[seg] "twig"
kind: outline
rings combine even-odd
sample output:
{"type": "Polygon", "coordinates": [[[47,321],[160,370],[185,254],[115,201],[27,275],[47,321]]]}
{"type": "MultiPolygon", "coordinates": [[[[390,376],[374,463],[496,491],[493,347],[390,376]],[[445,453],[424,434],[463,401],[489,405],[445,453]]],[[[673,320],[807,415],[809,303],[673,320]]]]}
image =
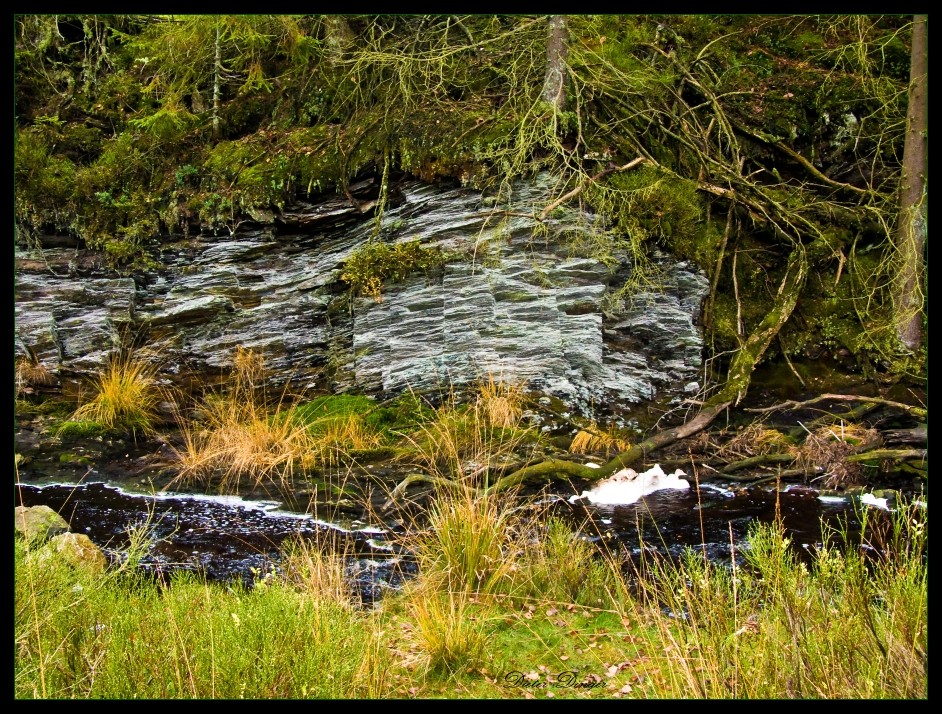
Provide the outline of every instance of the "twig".
{"type": "Polygon", "coordinates": [[[732,276],[735,300],[737,309],[736,314],[736,319],[737,337],[741,338],[744,332],[741,313],[741,303],[739,295],[737,273],[737,267],[738,249],[734,251],[732,263],[732,276]]]}
{"type": "Polygon", "coordinates": [[[748,408],[743,411],[755,413],[764,413],[782,409],[806,407],[824,401],[855,401],[872,402],[877,404],[899,408],[910,413],[914,416],[923,418],[927,417],[927,409],[877,397],[872,397],[852,395],[824,394],[812,399],[800,402],[793,400],[789,400],[773,406],[761,408],[748,408]]]}
{"type": "Polygon", "coordinates": [[[778,339],[782,354],[788,366],[801,384],[802,388],[807,389],[807,385],[802,377],[797,371],[789,357],[780,333],[779,332],[778,339]]]}
{"type": "Polygon", "coordinates": [[[455,490],[459,487],[458,483],[445,478],[416,473],[407,475],[390,493],[389,497],[383,506],[383,510],[387,510],[392,505],[398,497],[402,495],[411,484],[419,482],[423,483],[427,483],[455,490]]]}
{"type": "Polygon", "coordinates": [[[589,178],[589,179],[547,206],[538,216],[538,220],[543,221],[552,211],[563,203],[578,195],[588,184],[596,181],[612,173],[624,171],[632,168],[648,160],[644,157],[637,157],[628,163],[620,167],[614,167],[608,168],[589,178]]]}
{"type": "Polygon", "coordinates": [[[704,322],[712,328],[712,313],[714,302],[714,297],[716,293],[726,248],[731,230],[735,206],[737,206],[734,200],[727,209],[727,218],[712,281],[711,288],[706,306],[704,312],[704,322]]]}
{"type": "Polygon", "coordinates": [[[766,454],[750,457],[727,465],[720,470],[722,474],[727,475],[733,472],[754,466],[779,463],[792,463],[796,458],[795,454],[779,453],[776,454],[766,454]]]}

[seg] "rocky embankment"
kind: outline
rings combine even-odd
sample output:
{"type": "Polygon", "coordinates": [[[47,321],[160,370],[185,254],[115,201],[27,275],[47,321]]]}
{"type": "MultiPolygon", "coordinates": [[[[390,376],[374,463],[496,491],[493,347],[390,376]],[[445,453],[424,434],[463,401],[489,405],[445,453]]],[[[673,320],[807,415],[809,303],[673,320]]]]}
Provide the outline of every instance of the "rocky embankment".
{"type": "Polygon", "coordinates": [[[599,404],[620,407],[697,392],[702,366],[702,340],[696,320],[709,283],[693,266],[658,255],[660,290],[635,294],[629,302],[612,298],[634,269],[626,251],[606,243],[605,229],[594,215],[569,209],[541,224],[531,217],[551,201],[547,180],[519,188],[512,205],[499,209],[479,192],[407,182],[398,187],[397,198],[379,220],[341,196],[295,205],[258,223],[241,225],[233,234],[165,238],[153,254],[160,268],[122,276],[107,269],[101,256],[75,248],[17,249],[15,256],[15,351],[20,358],[31,354],[66,383],[91,375],[121,343],[151,348],[165,379],[180,382],[226,373],[238,346],[262,353],[276,383],[387,396],[407,388],[441,390],[489,376],[528,383],[586,413],[599,404]],[[384,286],[382,300],[353,296],[339,277],[346,259],[370,239],[393,243],[417,240],[444,250],[444,265],[384,286]]]}

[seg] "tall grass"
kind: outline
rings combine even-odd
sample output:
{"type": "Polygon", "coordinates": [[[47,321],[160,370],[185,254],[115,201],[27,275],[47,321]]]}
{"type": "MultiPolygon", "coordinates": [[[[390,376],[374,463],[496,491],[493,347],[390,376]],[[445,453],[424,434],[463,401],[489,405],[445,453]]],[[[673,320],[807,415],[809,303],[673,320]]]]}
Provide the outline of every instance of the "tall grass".
{"type": "MultiPolygon", "coordinates": [[[[310,403],[291,404],[286,393],[272,400],[265,387],[267,375],[262,356],[241,348],[235,352],[231,378],[223,388],[210,391],[190,418],[179,419],[183,445],[177,449],[180,481],[214,481],[221,490],[237,491],[241,482],[247,479],[255,486],[272,483],[286,489],[292,488],[299,473],[307,473],[314,469],[332,469],[347,463],[355,452],[380,446],[385,440],[379,429],[365,420],[363,414],[347,408],[332,409],[322,414],[320,408],[329,406],[322,398],[310,403]]],[[[339,396],[336,400],[344,405],[347,400],[339,396]]]]}
{"type": "MultiPolygon", "coordinates": [[[[903,505],[894,514],[867,513],[863,538],[841,549],[826,541],[810,563],[797,559],[778,523],[756,525],[742,545],[742,557],[727,565],[711,563],[692,550],[678,562],[657,559],[633,587],[590,553],[562,521],[547,520],[536,541],[501,552],[505,562],[474,560],[451,548],[447,535],[437,558],[429,539],[426,567],[400,594],[390,593],[377,610],[367,611],[351,606],[344,589],[341,563],[325,542],[291,549],[285,574],[248,588],[204,583],[191,574],[173,576],[164,587],[125,568],[99,575],[56,559],[41,559],[34,546],[16,538],[14,604],[14,693],[17,698],[235,698],[520,697],[541,692],[507,684],[506,672],[517,670],[519,682],[538,683],[560,697],[730,698],[735,699],[922,699],[927,697],[927,510],[917,505],[903,505]],[[563,671],[599,689],[563,687],[563,671]],[[592,562],[608,569],[588,591],[592,562]],[[509,596],[502,587],[525,582],[532,588],[509,596]]],[[[478,511],[508,528],[515,516],[503,509],[478,511]]],[[[437,525],[457,529],[460,524],[449,516],[437,525]]],[[[487,543],[508,541],[490,534],[487,543]]]]}
{"type": "Polygon", "coordinates": [[[453,590],[443,581],[427,576],[408,588],[404,596],[408,621],[406,629],[410,636],[415,660],[428,671],[450,673],[479,666],[485,659],[488,642],[488,636],[482,612],[486,612],[472,593],[465,590],[453,590]]]}
{"type": "MultiPolygon", "coordinates": [[[[131,351],[114,354],[91,385],[89,396],[72,415],[72,422],[96,424],[110,431],[124,431],[133,434],[152,434],[159,419],[159,404],[167,398],[156,377],[156,367],[145,354],[131,351]]],[[[69,429],[67,421],[59,433],[66,433],[69,429]]]]}
{"type": "Polygon", "coordinates": [[[431,418],[419,423],[413,431],[403,435],[407,446],[402,457],[436,478],[457,481],[468,480],[478,485],[490,483],[492,467],[516,461],[516,453],[527,444],[539,442],[539,434],[521,422],[523,393],[523,387],[490,379],[480,384],[469,402],[463,403],[454,392],[435,410],[431,418]]]}
{"type": "Polygon", "coordinates": [[[201,582],[191,574],[176,574],[165,588],[150,580],[94,576],[55,560],[37,573],[24,541],[17,540],[16,553],[14,696],[18,698],[370,698],[384,695],[385,651],[378,646],[370,615],[356,610],[329,596],[279,584],[247,590],[240,586],[225,587],[201,582]]]}
{"type": "Polygon", "coordinates": [[[828,542],[833,534],[824,534],[826,546],[815,555],[811,566],[798,559],[780,523],[754,525],[742,550],[744,564],[727,567],[712,563],[690,550],[678,565],[660,561],[642,582],[641,600],[656,624],[651,651],[658,653],[647,670],[658,673],[662,696],[751,699],[776,698],[924,698],[927,694],[927,534],[925,514],[919,506],[909,505],[888,517],[892,524],[865,532],[862,542],[841,549],[828,542]],[[885,539],[878,550],[874,546],[873,537],[885,539]]]}
{"type": "Polygon", "coordinates": [[[420,570],[426,574],[439,576],[449,589],[485,593],[493,591],[502,579],[508,575],[514,549],[514,525],[519,520],[501,497],[494,495],[481,495],[465,481],[455,490],[442,491],[428,510],[426,526],[406,541],[416,554],[420,570]]]}
{"type": "Polygon", "coordinates": [[[292,585],[303,595],[318,600],[327,600],[341,607],[353,607],[355,600],[355,595],[346,575],[345,559],[351,556],[347,547],[340,543],[337,537],[325,536],[313,541],[301,538],[288,542],[284,549],[282,566],[285,580],[292,585]]]}
{"type": "Polygon", "coordinates": [[[496,377],[489,373],[486,379],[482,379],[478,386],[475,402],[483,409],[487,421],[492,427],[509,428],[518,426],[523,414],[523,403],[525,396],[525,387],[523,383],[509,381],[496,377]]]}
{"type": "Polygon", "coordinates": [[[593,607],[610,608],[622,593],[620,565],[609,553],[603,553],[569,524],[558,516],[549,515],[528,526],[536,532],[527,543],[514,570],[515,587],[511,591],[518,597],[559,605],[577,604],[593,607]]]}

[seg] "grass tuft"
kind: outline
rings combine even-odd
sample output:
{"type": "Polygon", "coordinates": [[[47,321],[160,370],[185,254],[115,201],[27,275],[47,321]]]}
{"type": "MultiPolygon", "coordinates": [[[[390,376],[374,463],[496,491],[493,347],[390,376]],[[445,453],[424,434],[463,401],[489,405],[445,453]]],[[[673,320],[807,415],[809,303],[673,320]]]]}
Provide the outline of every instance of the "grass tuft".
{"type": "Polygon", "coordinates": [[[97,424],[109,431],[125,431],[135,435],[139,434],[148,435],[155,433],[155,427],[159,420],[158,406],[166,397],[156,378],[156,367],[141,353],[120,353],[113,356],[91,385],[91,396],[72,415],[71,422],[97,424]]]}

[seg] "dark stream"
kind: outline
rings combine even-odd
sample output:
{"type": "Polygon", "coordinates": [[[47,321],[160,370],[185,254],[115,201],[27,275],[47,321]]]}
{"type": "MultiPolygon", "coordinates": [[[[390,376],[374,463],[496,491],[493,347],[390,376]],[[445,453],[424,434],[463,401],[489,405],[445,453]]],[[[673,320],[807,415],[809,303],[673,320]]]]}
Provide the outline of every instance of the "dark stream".
{"type": "MultiPolygon", "coordinates": [[[[348,581],[363,604],[374,604],[388,588],[397,588],[417,570],[414,561],[397,544],[398,526],[353,519],[346,522],[328,522],[303,513],[292,512],[276,501],[248,501],[233,497],[169,494],[155,497],[127,492],[101,482],[76,484],[21,485],[16,488],[15,503],[29,506],[45,504],[62,514],[74,532],[85,533],[114,560],[119,560],[129,543],[129,527],[148,527],[148,544],[140,565],[149,573],[164,577],[177,570],[195,571],[214,581],[240,581],[250,586],[260,578],[279,570],[282,546],[291,538],[300,537],[336,548],[345,555],[348,581]]],[[[703,552],[711,561],[729,565],[733,551],[739,561],[748,529],[755,521],[772,522],[778,512],[798,554],[808,559],[822,540],[822,523],[853,538],[859,530],[858,505],[853,498],[827,498],[810,489],[797,486],[785,487],[779,492],[764,486],[715,485],[711,483],[688,491],[668,490],[655,492],[630,505],[600,506],[568,501],[564,494],[549,494],[552,507],[581,527],[584,536],[609,547],[618,544],[630,562],[645,553],[678,556],[689,546],[703,552]]],[[[532,496],[546,502],[546,493],[532,496]]]]}
{"type": "Polygon", "coordinates": [[[344,525],[322,521],[307,515],[279,510],[279,503],[268,501],[246,501],[237,497],[180,495],[148,496],[130,493],[102,482],[78,484],[21,485],[16,488],[15,503],[29,506],[46,505],[57,511],[69,522],[72,531],[85,534],[114,560],[121,560],[131,541],[131,529],[144,529],[147,545],[139,566],[146,572],[164,579],[175,571],[192,571],[214,581],[232,582],[240,581],[249,586],[279,570],[282,548],[291,539],[300,538],[347,555],[346,573],[356,596],[366,604],[376,601],[384,588],[396,587],[416,569],[407,554],[401,554],[395,544],[387,541],[390,531],[354,521],[344,525]]]}
{"type": "Polygon", "coordinates": [[[592,540],[621,544],[630,560],[637,562],[645,552],[678,558],[688,548],[693,548],[714,563],[730,564],[733,554],[739,563],[750,527],[756,522],[773,523],[778,514],[781,518],[785,531],[800,558],[809,562],[815,549],[822,546],[822,526],[839,541],[859,537],[860,527],[856,500],[852,498],[821,496],[815,490],[795,485],[785,486],[779,491],[766,486],[716,485],[711,483],[701,485],[700,489],[657,491],[630,505],[606,506],[573,504],[573,513],[592,523],[592,540]]]}

